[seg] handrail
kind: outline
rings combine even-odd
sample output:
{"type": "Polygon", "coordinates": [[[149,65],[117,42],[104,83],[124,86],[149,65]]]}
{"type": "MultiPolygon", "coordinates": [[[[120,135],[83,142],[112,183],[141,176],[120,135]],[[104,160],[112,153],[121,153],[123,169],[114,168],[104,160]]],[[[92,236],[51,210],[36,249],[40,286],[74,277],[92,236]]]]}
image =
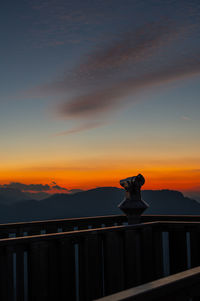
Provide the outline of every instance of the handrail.
{"type": "MultiPolygon", "coordinates": [[[[26,231],[26,235],[38,235],[42,233],[40,232],[47,233],[55,233],[59,231],[62,232],[71,231],[77,229],[86,229],[90,227],[95,228],[115,225],[116,224],[118,225],[127,223],[127,219],[125,215],[110,215],[106,216],[101,216],[78,218],[73,218],[61,219],[49,220],[37,221],[14,223],[0,224],[0,238],[7,238],[11,233],[17,236],[23,236],[26,231]]],[[[179,221],[196,222],[200,221],[200,216],[198,215],[194,216],[190,215],[141,215],[141,223],[147,222],[160,221],[179,221]]]]}
{"type": "Polygon", "coordinates": [[[50,240],[59,239],[65,239],[72,238],[74,239],[83,237],[86,235],[94,234],[101,235],[105,233],[112,232],[114,231],[117,232],[128,230],[134,230],[143,229],[147,227],[154,227],[159,225],[159,222],[150,222],[148,223],[144,223],[132,225],[125,225],[108,227],[92,229],[77,230],[66,232],[55,233],[36,235],[11,238],[5,238],[0,240],[0,247],[5,246],[12,246],[16,245],[21,244],[25,245],[26,243],[43,242],[50,240]]]}
{"type": "Polygon", "coordinates": [[[171,221],[169,222],[175,221],[179,221],[196,222],[200,221],[200,215],[142,215],[141,218],[141,222],[149,221],[171,221]]]}
{"type": "Polygon", "coordinates": [[[16,301],[48,300],[54,294],[54,300],[86,300],[90,301],[138,286],[170,274],[175,274],[200,265],[200,246],[199,242],[200,222],[164,221],[157,221],[131,225],[123,225],[55,233],[0,239],[0,300],[16,301]],[[29,299],[22,299],[25,293],[24,288],[28,289],[29,299]],[[11,296],[5,300],[6,295],[11,296]],[[166,266],[169,271],[166,273],[166,266]],[[17,296],[16,300],[13,296],[17,296]]]}
{"type": "Polygon", "coordinates": [[[0,228],[2,228],[6,229],[10,227],[12,228],[15,227],[19,227],[24,226],[22,227],[35,226],[39,226],[44,224],[51,225],[56,224],[61,224],[65,222],[69,223],[69,225],[81,223],[79,222],[91,222],[95,221],[97,222],[103,219],[103,220],[118,219],[126,219],[126,216],[124,215],[107,215],[105,216],[94,216],[90,217],[72,218],[55,219],[47,220],[43,220],[26,222],[8,223],[4,224],[0,224],[0,228]]]}
{"type": "Polygon", "coordinates": [[[160,241],[157,235],[157,230],[158,222],[152,222],[133,225],[125,225],[109,227],[49,234],[0,239],[0,300],[16,301],[53,300],[69,300],[76,301],[86,300],[90,301],[113,292],[127,288],[131,282],[131,284],[139,281],[143,283],[155,279],[162,271],[162,267],[158,257],[155,258],[153,251],[154,247],[160,248],[160,241]],[[137,264],[137,271],[134,279],[132,275],[132,267],[130,271],[130,260],[133,265],[137,264]],[[146,272],[144,263],[149,261],[154,268],[146,272]],[[141,251],[139,255],[133,252],[135,246],[140,246],[141,251]],[[153,241],[149,238],[154,236],[153,241]],[[25,292],[29,292],[27,296],[25,292]]]}
{"type": "Polygon", "coordinates": [[[153,222],[149,222],[131,225],[110,226],[101,228],[86,229],[54,233],[43,234],[27,236],[20,237],[6,238],[0,239],[0,247],[4,245],[14,245],[14,244],[30,242],[45,241],[51,239],[60,239],[71,238],[82,237],[86,234],[101,234],[112,231],[119,232],[117,231],[142,229],[148,227],[155,227],[159,230],[164,231],[168,231],[172,230],[173,231],[181,229],[181,230],[186,232],[195,227],[200,229],[200,222],[185,222],[179,221],[175,222],[175,221],[171,222],[165,221],[164,222],[160,221],[155,221],[153,222]]]}
{"type": "MultiPolygon", "coordinates": [[[[73,218],[56,219],[46,220],[35,221],[25,222],[20,222],[12,223],[0,224],[0,229],[2,228],[6,229],[8,228],[19,227],[23,226],[26,227],[36,225],[41,225],[45,224],[49,225],[61,223],[66,222],[70,224],[70,225],[75,223],[77,224],[80,222],[89,222],[105,220],[109,220],[109,222],[112,218],[114,221],[118,219],[120,219],[127,222],[126,215],[121,214],[119,215],[110,215],[89,217],[73,218]]],[[[164,221],[162,220],[169,221],[200,221],[200,215],[151,215],[145,214],[141,216],[141,222],[152,221],[164,221]]]]}
{"type": "Polygon", "coordinates": [[[60,219],[50,220],[36,221],[16,223],[0,224],[0,238],[5,238],[9,237],[9,234],[13,234],[19,237],[25,235],[23,234],[30,235],[37,235],[47,233],[65,232],[72,231],[78,229],[98,228],[99,227],[112,226],[116,224],[118,225],[126,223],[126,215],[109,215],[107,216],[98,216],[92,217],[76,218],[60,219]]]}
{"type": "Polygon", "coordinates": [[[198,267],[191,269],[166,277],[161,278],[161,279],[150,282],[118,293],[107,296],[96,300],[101,301],[124,301],[129,300],[136,301],[143,300],[147,301],[154,300],[161,300],[160,298],[172,297],[172,301],[174,296],[181,295],[190,297],[193,295],[200,296],[200,288],[199,283],[200,285],[200,265],[198,267]],[[194,285],[199,285],[197,286],[194,294],[194,285]]]}

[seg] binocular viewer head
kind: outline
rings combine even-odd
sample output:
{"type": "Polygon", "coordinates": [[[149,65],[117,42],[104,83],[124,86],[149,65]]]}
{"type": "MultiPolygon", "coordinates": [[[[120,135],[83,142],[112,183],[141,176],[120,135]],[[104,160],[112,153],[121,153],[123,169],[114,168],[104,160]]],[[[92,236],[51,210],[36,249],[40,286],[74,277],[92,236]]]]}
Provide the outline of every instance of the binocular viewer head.
{"type": "Polygon", "coordinates": [[[145,181],[144,177],[140,174],[139,174],[136,176],[128,177],[128,178],[120,180],[120,184],[125,190],[129,190],[129,189],[134,187],[141,188],[142,185],[144,185],[145,181]]]}

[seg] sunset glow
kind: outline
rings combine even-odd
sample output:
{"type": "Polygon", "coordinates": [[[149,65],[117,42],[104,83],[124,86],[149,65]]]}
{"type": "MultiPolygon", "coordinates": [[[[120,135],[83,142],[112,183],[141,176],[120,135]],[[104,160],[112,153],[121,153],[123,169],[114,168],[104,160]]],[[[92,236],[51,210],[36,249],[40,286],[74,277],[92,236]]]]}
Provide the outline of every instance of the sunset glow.
{"type": "MultiPolygon", "coordinates": [[[[9,3],[4,2],[2,9],[2,30],[5,37],[2,49],[2,53],[0,101],[1,105],[0,114],[1,150],[0,184],[16,183],[57,185],[67,189],[87,189],[103,186],[112,186],[119,187],[119,179],[142,173],[146,180],[143,189],[171,189],[200,194],[200,120],[199,116],[200,108],[200,57],[199,22],[200,13],[198,1],[122,1],[118,0],[104,1],[32,1],[13,1],[12,11],[9,3]]],[[[52,192],[62,192],[55,188],[52,192]]]]}

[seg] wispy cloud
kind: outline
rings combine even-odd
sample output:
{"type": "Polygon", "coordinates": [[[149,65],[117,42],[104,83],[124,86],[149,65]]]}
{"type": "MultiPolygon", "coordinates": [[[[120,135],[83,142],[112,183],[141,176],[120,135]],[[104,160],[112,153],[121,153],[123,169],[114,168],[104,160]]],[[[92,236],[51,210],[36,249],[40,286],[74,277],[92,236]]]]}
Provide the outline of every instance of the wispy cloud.
{"type": "MultiPolygon", "coordinates": [[[[182,79],[188,77],[193,76],[200,73],[200,59],[183,59],[174,62],[174,63],[159,69],[155,71],[149,72],[140,76],[133,77],[121,82],[113,85],[109,88],[98,90],[88,94],[80,96],[69,101],[62,105],[60,112],[64,115],[75,117],[87,117],[101,114],[104,112],[109,110],[113,110],[117,105],[124,104],[124,97],[128,95],[133,94],[146,88],[167,83],[176,80],[182,79]]],[[[133,102],[135,99],[133,96],[133,102]]]]}
{"type": "Polygon", "coordinates": [[[72,134],[75,134],[83,131],[87,131],[98,127],[104,125],[102,122],[89,122],[91,123],[87,123],[83,125],[78,126],[68,130],[60,132],[54,135],[55,136],[64,136],[72,134]]]}
{"type": "Polygon", "coordinates": [[[132,28],[127,32],[121,32],[113,39],[107,43],[100,44],[91,51],[87,56],[83,56],[78,66],[64,74],[61,79],[52,82],[48,84],[42,85],[36,89],[35,93],[60,94],[75,90],[77,88],[82,91],[94,89],[98,86],[107,86],[114,81],[120,80],[130,72],[133,73],[138,73],[138,68],[142,68],[137,64],[145,62],[148,58],[149,59],[162,47],[166,46],[171,41],[176,38],[179,34],[185,30],[182,26],[177,27],[167,20],[163,21],[150,22],[136,28],[132,28]]]}
{"type": "MultiPolygon", "coordinates": [[[[32,20],[32,25],[30,33],[31,40],[35,40],[35,46],[37,47],[56,46],[66,44],[76,44],[86,40],[95,42],[100,40],[103,35],[101,31],[100,25],[106,22],[109,22],[111,18],[114,20],[120,17],[120,13],[113,14],[112,5],[110,5],[105,1],[90,1],[74,0],[76,1],[68,0],[69,1],[61,0],[34,0],[36,1],[27,0],[32,12],[31,16],[32,20]],[[91,29],[95,29],[95,34],[91,29]],[[99,31],[97,28],[98,25],[99,31]]],[[[123,7],[123,3],[117,5],[123,7]]],[[[134,2],[138,2],[138,0],[134,2]]]]}
{"type": "Polygon", "coordinates": [[[91,53],[86,61],[81,63],[76,70],[76,75],[82,76],[87,78],[87,75],[92,75],[90,76],[96,77],[99,75],[103,75],[104,77],[110,72],[121,72],[125,68],[131,68],[134,64],[146,59],[151,56],[155,52],[158,47],[168,44],[170,40],[176,37],[179,32],[180,34],[180,28],[173,27],[173,24],[166,20],[161,21],[147,23],[137,28],[133,28],[128,31],[118,35],[117,39],[113,40],[107,45],[96,50],[91,53]]]}
{"type": "Polygon", "coordinates": [[[186,121],[190,121],[191,119],[187,116],[183,115],[182,117],[181,115],[181,119],[186,121]]]}
{"type": "MultiPolygon", "coordinates": [[[[129,30],[125,31],[125,27],[121,27],[115,35],[110,32],[109,39],[99,40],[98,31],[93,31],[98,35],[97,39],[98,43],[86,54],[81,57],[79,63],[70,70],[67,70],[60,78],[36,88],[34,91],[28,91],[33,94],[54,95],[56,103],[62,100],[62,104],[56,104],[55,109],[62,117],[78,120],[82,120],[83,124],[74,128],[55,134],[55,136],[61,136],[73,134],[95,128],[105,123],[105,114],[115,110],[119,107],[126,105],[126,97],[131,95],[133,103],[136,99],[136,93],[141,92],[148,88],[200,74],[200,63],[199,54],[200,50],[190,47],[188,40],[195,30],[197,30],[197,16],[199,16],[199,11],[194,9],[196,2],[193,0],[188,9],[188,3],[184,0],[183,9],[180,13],[181,0],[176,7],[177,16],[172,18],[163,16],[147,19],[146,23],[139,21],[139,23],[129,22],[129,30]],[[184,18],[187,11],[188,16],[187,23],[184,18]]],[[[85,11],[80,2],[80,10],[75,12],[72,8],[71,4],[60,0],[56,13],[51,9],[47,8],[49,2],[52,6],[55,1],[39,1],[39,6],[35,5],[35,11],[48,13],[47,20],[52,13],[54,17],[59,20],[56,24],[63,28],[63,22],[68,22],[73,30],[79,28],[84,23],[87,28],[90,21],[94,24],[98,9],[98,4],[90,9],[87,2],[87,8],[85,11]]],[[[109,18],[111,10],[105,7],[100,12],[100,19],[105,17],[109,18]],[[108,16],[104,13],[109,11],[108,16]]],[[[56,40],[58,44],[62,44],[63,42],[58,35],[56,40]]],[[[105,29],[101,33],[105,33],[105,29]]]]}

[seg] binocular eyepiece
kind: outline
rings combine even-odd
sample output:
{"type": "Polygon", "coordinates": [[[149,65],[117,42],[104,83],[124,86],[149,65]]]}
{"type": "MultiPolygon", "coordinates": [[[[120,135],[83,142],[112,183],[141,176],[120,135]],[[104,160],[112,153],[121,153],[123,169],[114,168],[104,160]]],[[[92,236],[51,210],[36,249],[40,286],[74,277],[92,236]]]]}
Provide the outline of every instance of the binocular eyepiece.
{"type": "Polygon", "coordinates": [[[132,186],[133,187],[141,188],[142,185],[144,185],[145,181],[144,177],[140,174],[136,175],[138,176],[129,177],[125,179],[120,180],[120,184],[125,190],[129,190],[132,186]]]}

